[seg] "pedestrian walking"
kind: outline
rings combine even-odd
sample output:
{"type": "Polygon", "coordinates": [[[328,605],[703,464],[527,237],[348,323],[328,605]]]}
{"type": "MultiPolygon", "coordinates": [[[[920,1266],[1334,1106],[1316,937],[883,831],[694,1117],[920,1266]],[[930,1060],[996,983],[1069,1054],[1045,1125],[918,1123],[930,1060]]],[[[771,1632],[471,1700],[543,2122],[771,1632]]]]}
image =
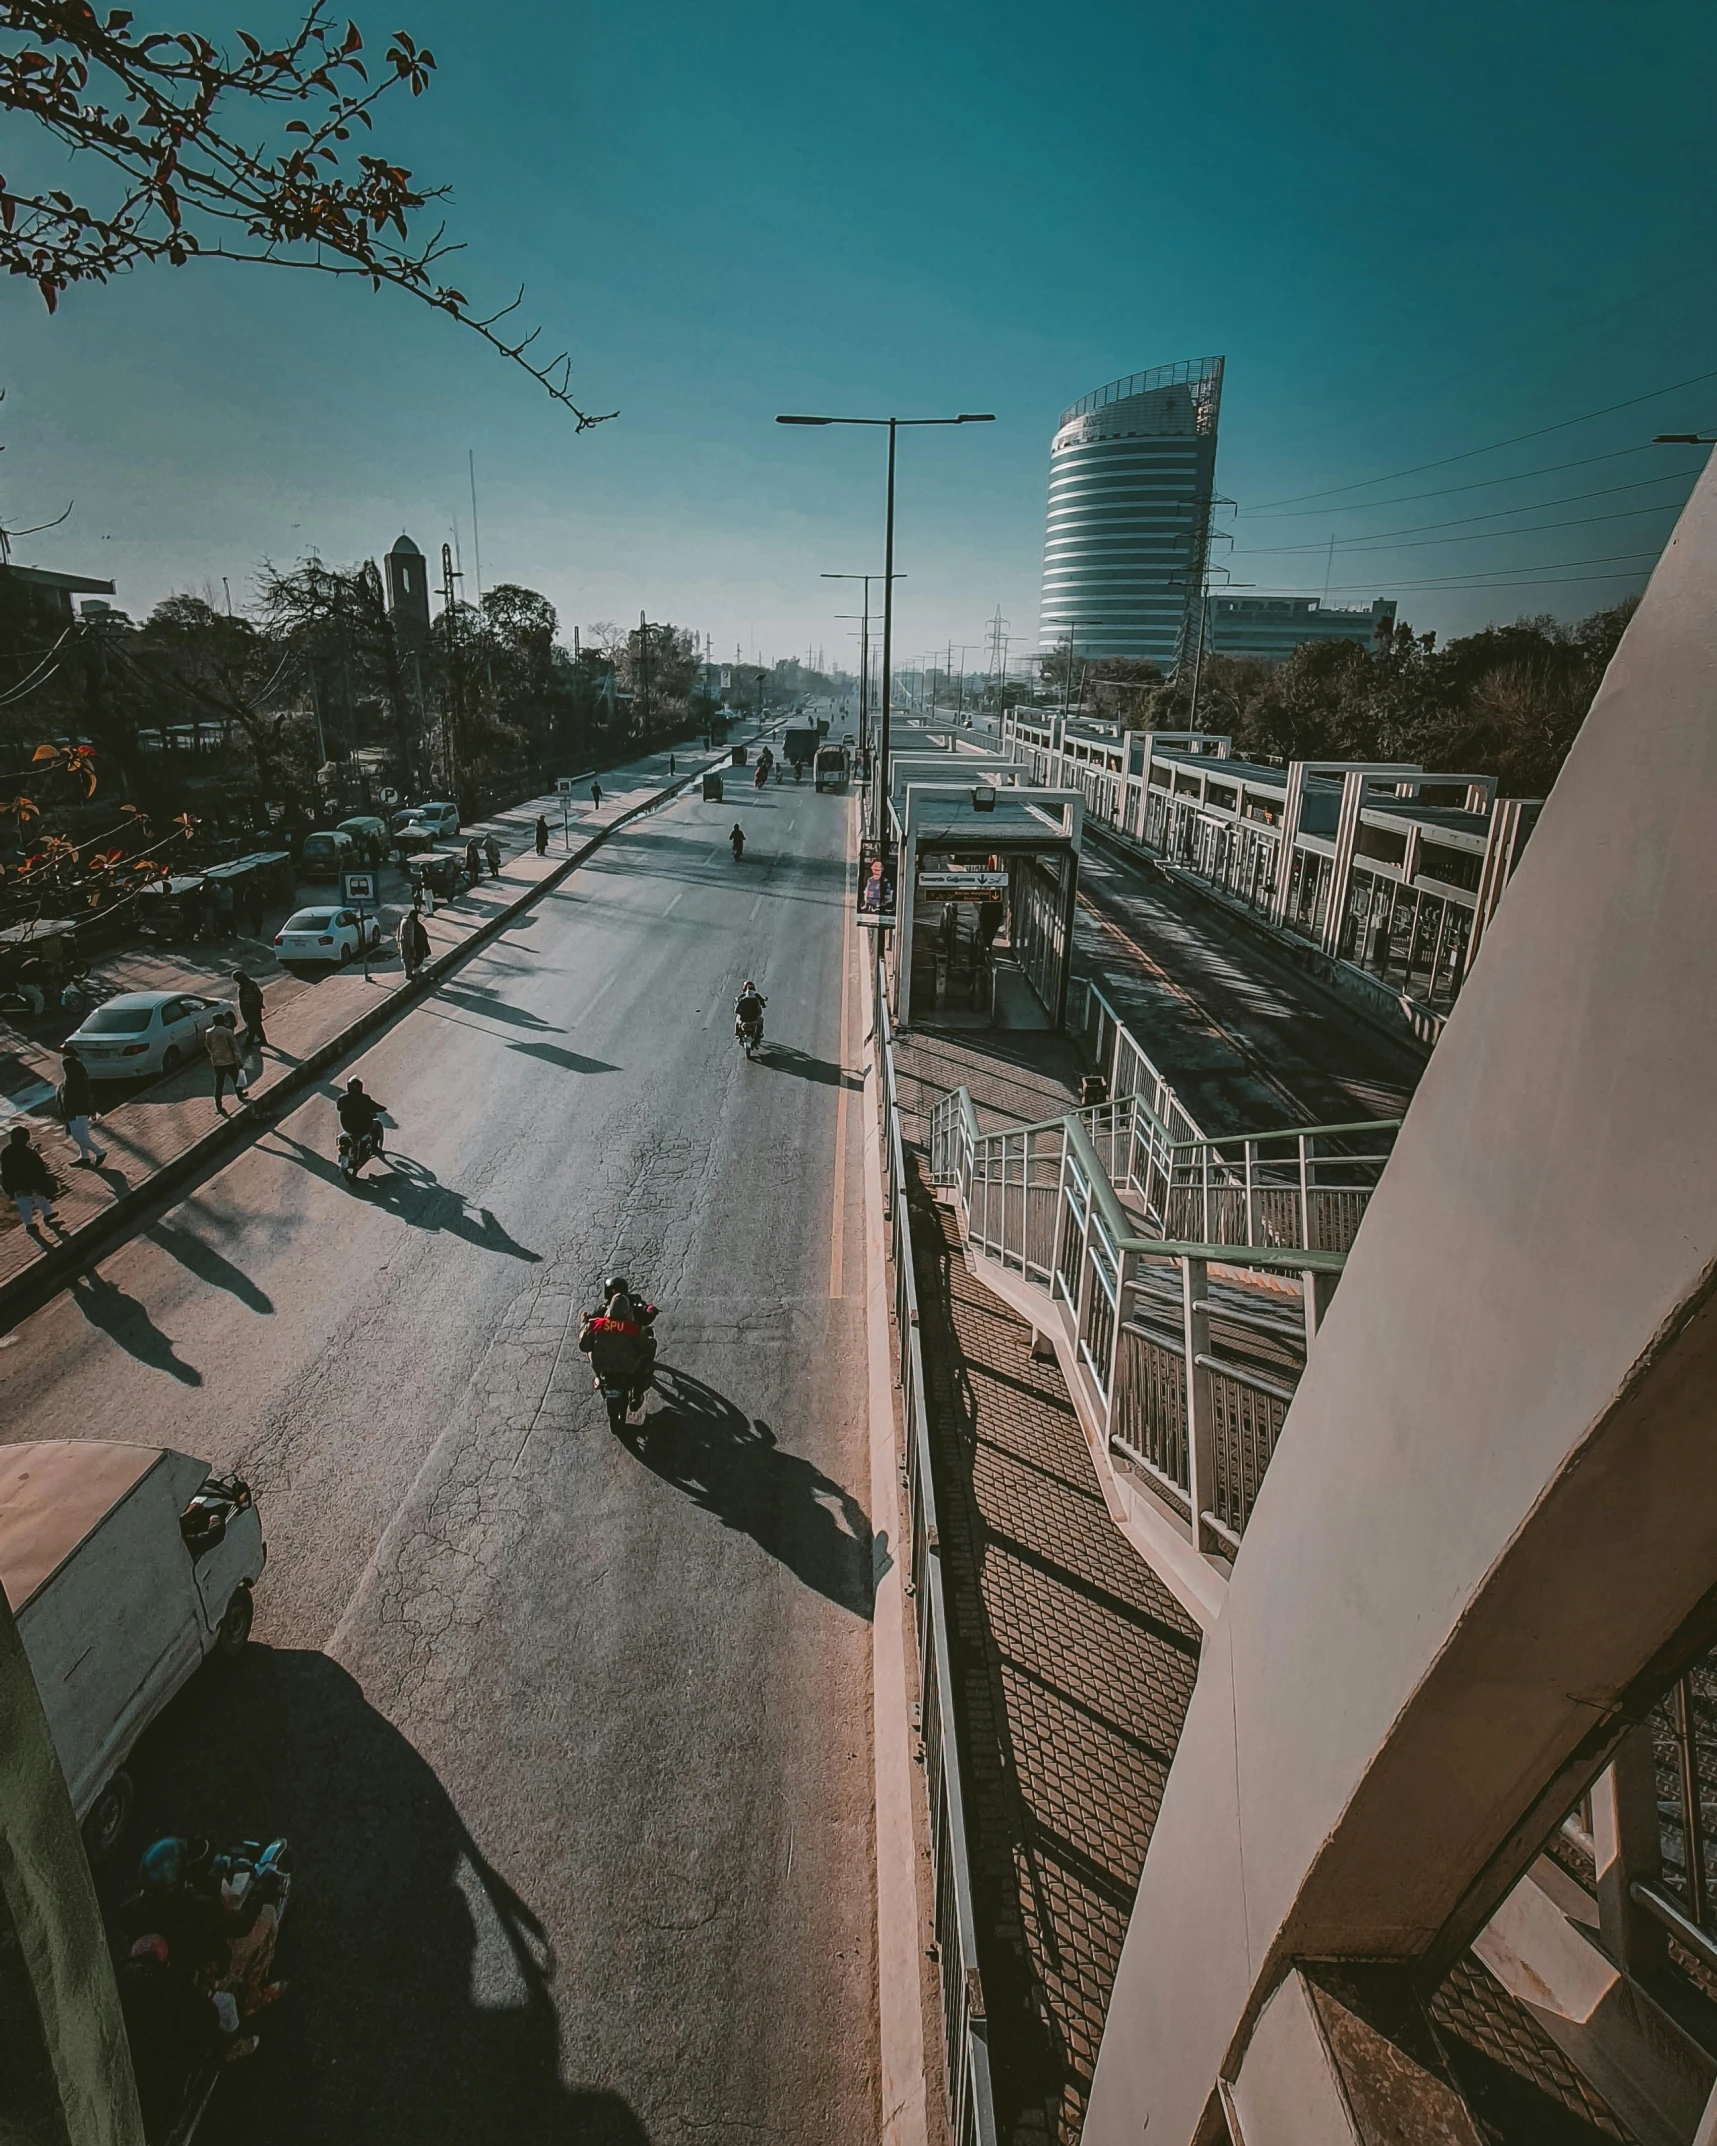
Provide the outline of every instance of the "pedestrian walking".
{"type": "Polygon", "coordinates": [[[430,943],[420,909],[415,905],[405,915],[399,928],[398,943],[407,981],[414,981],[430,951],[430,943]]]}
{"type": "Polygon", "coordinates": [[[599,782],[593,782],[591,786],[591,797],[594,810],[600,810],[602,794],[599,782]]]}
{"type": "Polygon", "coordinates": [[[484,853],[488,863],[491,879],[498,880],[502,852],[496,836],[491,831],[485,838],[484,853]]]}
{"type": "Polygon", "coordinates": [[[259,1051],[267,1045],[264,1030],[264,1002],[262,989],[258,982],[242,969],[232,972],[236,988],[239,1013],[245,1024],[243,1041],[246,1048],[255,1047],[259,1051]]]}
{"type": "Polygon", "coordinates": [[[223,1099],[226,1087],[230,1081],[236,1100],[242,1103],[246,1098],[247,1083],[242,1060],[242,1053],[231,1013],[222,1013],[205,1032],[204,1043],[214,1073],[214,1096],[217,1113],[226,1115],[223,1099]]]}
{"type": "Polygon", "coordinates": [[[540,857],[546,855],[549,838],[549,827],[545,816],[538,816],[535,829],[535,844],[536,854],[540,857]]]}
{"type": "Polygon", "coordinates": [[[482,862],[476,838],[472,837],[466,844],[466,864],[471,883],[474,887],[482,879],[482,862]]]}
{"type": "Polygon", "coordinates": [[[12,1127],[7,1144],[0,1152],[0,1190],[15,1200],[21,1221],[27,1230],[33,1230],[42,1222],[57,1224],[52,1180],[44,1159],[34,1147],[27,1126],[19,1122],[12,1127]]]}
{"type": "Polygon", "coordinates": [[[670,751],[668,771],[671,778],[675,773],[675,755],[670,751]]]}
{"type": "Polygon", "coordinates": [[[57,1097],[61,1120],[79,1152],[77,1160],[79,1165],[98,1166],[106,1160],[106,1150],[97,1146],[91,1135],[90,1124],[95,1112],[91,1078],[73,1045],[68,1042],[62,1049],[62,1078],[57,1097]]]}

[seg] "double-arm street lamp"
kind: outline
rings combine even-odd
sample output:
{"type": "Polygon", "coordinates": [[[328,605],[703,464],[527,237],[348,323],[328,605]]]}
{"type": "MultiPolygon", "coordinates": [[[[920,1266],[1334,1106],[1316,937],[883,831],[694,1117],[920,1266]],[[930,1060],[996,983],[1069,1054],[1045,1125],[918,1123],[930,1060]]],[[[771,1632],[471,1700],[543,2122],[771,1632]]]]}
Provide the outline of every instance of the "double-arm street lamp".
{"type": "Polygon", "coordinates": [[[778,415],[776,423],[799,426],[856,425],[888,429],[888,442],[881,696],[873,832],[877,840],[886,845],[890,708],[892,687],[892,606],[896,440],[897,430],[903,427],[943,426],[994,421],[993,413],[965,413],[949,418],[917,419],[815,415],[778,415]]]}
{"type": "MultiPolygon", "coordinates": [[[[859,579],[864,586],[862,618],[863,635],[861,645],[860,697],[860,727],[859,740],[861,751],[869,752],[868,719],[869,589],[872,581],[884,578],[879,574],[833,573],[824,571],[819,578],[859,579]]],[[[909,578],[903,574],[893,575],[892,579],[909,578]]]]}

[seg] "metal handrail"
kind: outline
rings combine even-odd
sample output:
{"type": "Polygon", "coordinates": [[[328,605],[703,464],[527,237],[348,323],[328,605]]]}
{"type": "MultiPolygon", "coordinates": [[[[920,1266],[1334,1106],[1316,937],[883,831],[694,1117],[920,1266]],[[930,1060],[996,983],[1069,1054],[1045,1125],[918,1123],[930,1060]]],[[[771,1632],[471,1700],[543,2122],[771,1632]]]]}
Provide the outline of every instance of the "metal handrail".
{"type": "MultiPolygon", "coordinates": [[[[899,1369],[905,1425],[912,1597],[919,1659],[922,1728],[935,1896],[933,1920],[940,1961],[950,2124],[956,2146],[996,2146],[995,2118],[955,1719],[948,1613],[941,1569],[917,1296],[892,1030],[881,976],[872,970],[872,1000],[882,1093],[886,1208],[891,1231],[899,1369]]],[[[974,1133],[977,1118],[966,1100],[974,1133]]]]}

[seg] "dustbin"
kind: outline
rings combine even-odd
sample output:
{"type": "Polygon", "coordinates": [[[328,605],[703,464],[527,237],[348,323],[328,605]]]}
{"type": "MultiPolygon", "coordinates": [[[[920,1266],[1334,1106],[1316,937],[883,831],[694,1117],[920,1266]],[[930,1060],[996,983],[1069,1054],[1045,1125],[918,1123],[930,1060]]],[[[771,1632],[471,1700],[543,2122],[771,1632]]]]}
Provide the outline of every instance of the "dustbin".
{"type": "Polygon", "coordinates": [[[736,745],[731,750],[731,761],[733,766],[743,766],[747,765],[748,749],[745,745],[736,745]]]}
{"type": "Polygon", "coordinates": [[[723,784],[721,775],[716,772],[706,772],[702,779],[702,796],[705,801],[723,801],[723,784]]]}

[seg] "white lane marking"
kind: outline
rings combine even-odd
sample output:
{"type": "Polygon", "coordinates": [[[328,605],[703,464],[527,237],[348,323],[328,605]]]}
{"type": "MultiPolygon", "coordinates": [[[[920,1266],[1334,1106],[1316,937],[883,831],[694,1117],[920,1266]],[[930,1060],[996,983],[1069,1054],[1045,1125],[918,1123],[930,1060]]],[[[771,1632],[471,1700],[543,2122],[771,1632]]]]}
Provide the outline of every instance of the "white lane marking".
{"type": "Polygon", "coordinates": [[[748,916],[748,921],[754,921],[760,911],[764,897],[760,892],[754,902],[748,916]]]}
{"type": "MultiPolygon", "coordinates": [[[[850,1052],[850,1012],[854,919],[843,907],[840,935],[840,1035],[834,1153],[834,1186],[829,1284],[829,1298],[838,1299],[844,1295],[844,1258],[847,1158],[848,1104],[847,1070],[850,1052]]],[[[851,851],[851,814],[846,848],[851,851]]]]}
{"type": "Polygon", "coordinates": [[[663,912],[664,916],[671,914],[683,898],[684,890],[682,889],[671,898],[663,912]]]}
{"type": "Polygon", "coordinates": [[[618,979],[619,971],[615,969],[587,1003],[582,1011],[575,1019],[573,1025],[576,1026],[590,1015],[602,998],[618,979]]]}

